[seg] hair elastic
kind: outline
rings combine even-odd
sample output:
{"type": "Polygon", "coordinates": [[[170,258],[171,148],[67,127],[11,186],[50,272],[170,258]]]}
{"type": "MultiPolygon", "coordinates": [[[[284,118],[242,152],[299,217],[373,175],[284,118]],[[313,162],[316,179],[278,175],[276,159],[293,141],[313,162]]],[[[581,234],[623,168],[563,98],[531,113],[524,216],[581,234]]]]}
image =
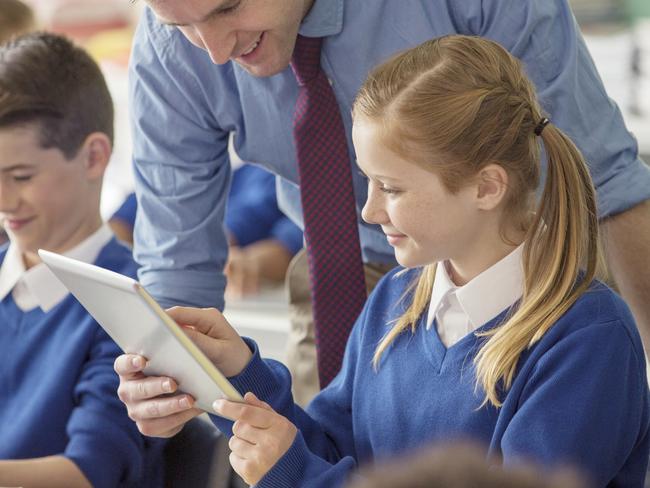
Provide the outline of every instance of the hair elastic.
{"type": "Polygon", "coordinates": [[[550,121],[548,118],[544,117],[540,121],[536,127],[535,126],[534,132],[536,136],[541,136],[542,132],[546,126],[547,125],[548,125],[550,121]]]}

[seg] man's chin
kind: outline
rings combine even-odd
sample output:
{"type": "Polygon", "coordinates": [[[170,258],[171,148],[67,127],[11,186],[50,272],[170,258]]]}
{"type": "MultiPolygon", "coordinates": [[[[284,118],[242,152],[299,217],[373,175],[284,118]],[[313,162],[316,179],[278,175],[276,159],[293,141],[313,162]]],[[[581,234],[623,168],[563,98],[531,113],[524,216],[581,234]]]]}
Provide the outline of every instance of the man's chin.
{"type": "Polygon", "coordinates": [[[261,78],[264,77],[269,77],[278,74],[288,67],[288,62],[284,64],[280,63],[266,63],[255,65],[251,65],[235,60],[236,63],[248,73],[253,76],[261,78]]]}

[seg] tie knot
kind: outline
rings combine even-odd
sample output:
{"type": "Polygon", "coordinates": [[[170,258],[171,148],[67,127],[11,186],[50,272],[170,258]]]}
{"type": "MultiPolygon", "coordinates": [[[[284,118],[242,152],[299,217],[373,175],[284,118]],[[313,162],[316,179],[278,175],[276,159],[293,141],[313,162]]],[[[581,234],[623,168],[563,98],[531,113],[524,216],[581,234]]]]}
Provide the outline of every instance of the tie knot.
{"type": "Polygon", "coordinates": [[[292,58],[290,65],[293,71],[299,85],[304,85],[311,80],[316,77],[320,69],[320,56],[322,41],[322,37],[306,37],[298,35],[292,58]]]}

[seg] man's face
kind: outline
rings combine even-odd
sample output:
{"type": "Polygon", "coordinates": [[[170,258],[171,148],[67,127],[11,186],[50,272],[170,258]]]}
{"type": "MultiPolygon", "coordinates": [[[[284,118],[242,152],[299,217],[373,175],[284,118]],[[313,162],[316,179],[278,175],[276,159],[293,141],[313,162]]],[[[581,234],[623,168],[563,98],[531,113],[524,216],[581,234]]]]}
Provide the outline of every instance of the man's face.
{"type": "Polygon", "coordinates": [[[214,64],[223,64],[231,60],[235,61],[252,75],[262,77],[274,75],[286,68],[290,61],[300,24],[315,0],[148,0],[148,3],[161,22],[176,26],[194,45],[207,51],[214,64]]]}

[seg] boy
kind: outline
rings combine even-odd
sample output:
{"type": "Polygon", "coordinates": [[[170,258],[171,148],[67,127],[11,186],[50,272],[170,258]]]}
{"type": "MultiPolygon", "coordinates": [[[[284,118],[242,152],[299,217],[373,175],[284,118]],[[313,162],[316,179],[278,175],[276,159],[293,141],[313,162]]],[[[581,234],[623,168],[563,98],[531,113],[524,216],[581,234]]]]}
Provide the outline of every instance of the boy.
{"type": "Polygon", "coordinates": [[[120,350],[38,258],[37,251],[40,247],[135,277],[136,267],[129,250],[117,242],[100,217],[99,205],[103,175],[111,153],[113,132],[113,105],[100,69],[86,53],[67,40],[52,34],[38,33],[22,36],[0,48],[0,216],[11,242],[0,249],[0,370],[0,486],[62,486],[71,487],[160,486],[161,469],[159,458],[160,445],[147,445],[127,415],[116,394],[118,380],[111,367],[120,350]]]}

